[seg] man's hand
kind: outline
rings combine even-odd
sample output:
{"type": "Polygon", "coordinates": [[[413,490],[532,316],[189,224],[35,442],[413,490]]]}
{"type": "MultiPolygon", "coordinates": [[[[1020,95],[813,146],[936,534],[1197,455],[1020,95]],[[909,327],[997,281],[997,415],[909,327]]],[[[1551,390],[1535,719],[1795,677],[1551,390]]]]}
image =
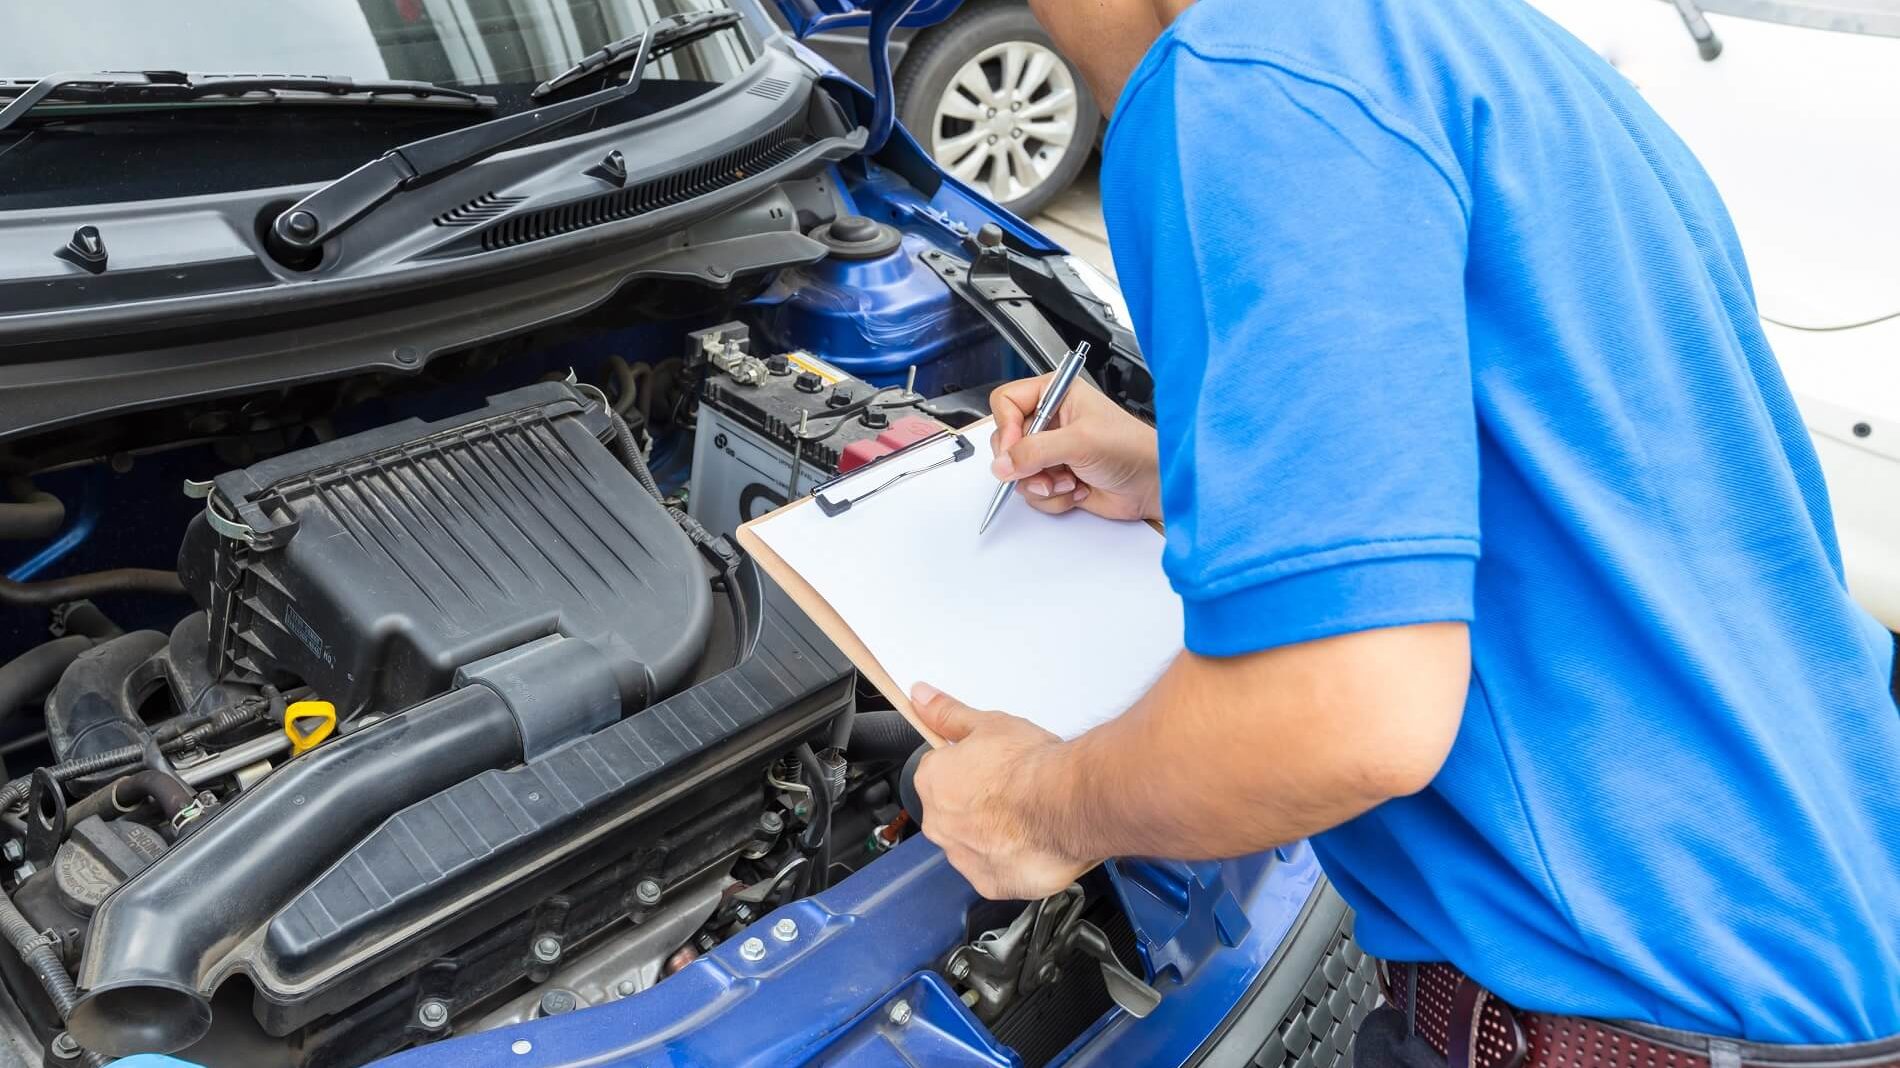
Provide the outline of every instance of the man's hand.
{"type": "Polygon", "coordinates": [[[1110,519],[1161,519],[1156,431],[1112,402],[1086,381],[1079,379],[1069,391],[1051,423],[1040,433],[1026,439],[1023,432],[1052,376],[1010,382],[993,391],[990,400],[997,424],[991,440],[996,458],[991,469],[998,479],[1016,480],[1023,498],[1040,511],[1058,513],[1077,507],[1110,519]]]}
{"type": "Polygon", "coordinates": [[[1035,900],[1060,891],[1100,860],[1069,855],[1055,839],[1046,821],[1037,819],[1045,791],[1060,790],[1056,757],[1063,744],[1057,736],[1017,717],[999,712],[974,710],[921,683],[912,689],[911,701],[921,721],[950,743],[927,754],[919,764],[914,781],[925,810],[923,834],[941,847],[950,861],[984,897],[999,900],[1035,900]]]}
{"type": "Polygon", "coordinates": [[[912,702],[922,723],[950,742],[921,761],[915,782],[923,801],[923,830],[985,897],[1028,899],[1054,894],[1105,856],[1153,856],[1192,860],[1240,856],[1325,831],[1389,799],[1423,790],[1437,774],[1459,732],[1470,676],[1469,632],[1463,623],[1431,623],[1370,630],[1223,659],[1183,653],[1129,711],[1067,742],[1015,716],[970,709],[924,685],[913,689],[912,702]]]}

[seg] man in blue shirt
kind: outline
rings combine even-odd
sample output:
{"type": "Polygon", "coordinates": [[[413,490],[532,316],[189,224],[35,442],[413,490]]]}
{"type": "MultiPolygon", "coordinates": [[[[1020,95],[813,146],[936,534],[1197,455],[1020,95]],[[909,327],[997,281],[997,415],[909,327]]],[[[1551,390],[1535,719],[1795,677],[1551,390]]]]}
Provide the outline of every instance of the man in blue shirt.
{"type": "Polygon", "coordinates": [[[1107,856],[1223,857],[1311,835],[1368,951],[1393,962],[1447,962],[1522,1011],[1637,1021],[1766,1043],[1852,1043],[1900,1034],[1900,720],[1889,692],[1893,639],[1848,597],[1819,466],[1760,328],[1743,255],[1717,192],[1689,152],[1616,71],[1517,0],[1040,0],[1037,12],[1112,113],[1101,182],[1116,265],[1156,380],[1158,427],[1150,431],[1091,390],[1076,389],[1052,432],[1021,437],[1039,381],[998,390],[998,469],[1036,507],[1166,521],[1165,568],[1185,604],[1187,650],[1133,709],[1072,743],[920,686],[921,713],[955,743],[927,756],[917,776],[929,834],[985,894],[1033,898],[1107,856]]]}

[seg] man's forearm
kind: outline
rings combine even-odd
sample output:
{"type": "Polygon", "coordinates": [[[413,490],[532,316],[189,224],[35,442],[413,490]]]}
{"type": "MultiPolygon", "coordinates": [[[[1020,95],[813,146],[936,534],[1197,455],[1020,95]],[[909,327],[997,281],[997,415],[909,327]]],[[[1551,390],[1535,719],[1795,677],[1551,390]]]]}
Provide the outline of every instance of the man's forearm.
{"type": "Polygon", "coordinates": [[[1037,782],[1024,785],[1032,814],[1050,838],[1086,859],[1138,854],[1193,859],[1236,856],[1286,843],[1337,825],[1388,798],[1420,789],[1438,770],[1455,734],[1470,668],[1465,628],[1459,624],[1433,624],[1367,632],[1222,661],[1183,654],[1141,700],[1124,715],[1053,751],[1037,782]]]}

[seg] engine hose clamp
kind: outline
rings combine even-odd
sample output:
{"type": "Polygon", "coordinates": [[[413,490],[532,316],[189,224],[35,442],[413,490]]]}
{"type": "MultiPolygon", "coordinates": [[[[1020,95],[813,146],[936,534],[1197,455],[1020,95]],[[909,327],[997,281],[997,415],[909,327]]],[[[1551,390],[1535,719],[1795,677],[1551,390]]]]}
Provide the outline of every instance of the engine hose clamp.
{"type": "Polygon", "coordinates": [[[185,826],[202,816],[206,810],[205,804],[199,799],[195,797],[184,806],[171,818],[170,823],[174,832],[182,832],[185,826]]]}
{"type": "Polygon", "coordinates": [[[334,732],[337,724],[336,708],[331,702],[318,700],[303,700],[289,704],[284,711],[283,730],[292,743],[291,756],[297,756],[319,745],[334,732]]]}

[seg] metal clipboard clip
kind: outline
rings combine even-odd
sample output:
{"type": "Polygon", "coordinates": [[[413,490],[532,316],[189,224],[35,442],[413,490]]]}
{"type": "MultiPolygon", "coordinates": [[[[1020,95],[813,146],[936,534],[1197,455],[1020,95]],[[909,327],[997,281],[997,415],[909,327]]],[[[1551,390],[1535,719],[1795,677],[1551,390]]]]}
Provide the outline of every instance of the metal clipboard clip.
{"type": "Polygon", "coordinates": [[[968,438],[954,430],[946,429],[878,458],[861,468],[832,478],[815,487],[812,494],[814,502],[826,517],[835,517],[853,506],[913,477],[949,464],[966,460],[975,454],[975,448],[968,438]]]}

